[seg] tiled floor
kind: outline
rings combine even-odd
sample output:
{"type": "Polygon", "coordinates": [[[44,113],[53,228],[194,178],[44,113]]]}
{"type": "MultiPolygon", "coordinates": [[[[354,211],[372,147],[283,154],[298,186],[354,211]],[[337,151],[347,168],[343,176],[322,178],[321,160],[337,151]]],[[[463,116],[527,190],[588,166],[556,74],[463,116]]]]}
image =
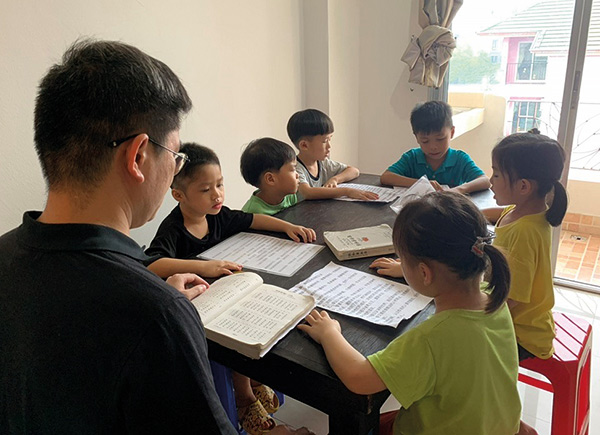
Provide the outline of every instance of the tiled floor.
{"type": "MultiPolygon", "coordinates": [[[[555,290],[556,303],[555,310],[578,316],[593,324],[592,370],[590,435],[600,434],[600,295],[591,294],[558,287],[555,290]]],[[[534,427],[540,435],[551,434],[552,394],[523,384],[519,383],[519,390],[523,406],[523,420],[534,427]]],[[[275,415],[276,419],[293,427],[308,426],[318,435],[328,434],[327,416],[320,412],[290,398],[286,398],[286,402],[275,415]]],[[[383,410],[397,409],[397,402],[389,399],[383,410]]]]}
{"type": "Polygon", "coordinates": [[[570,231],[562,231],[557,258],[556,271],[556,276],[579,281],[600,286],[600,264],[599,260],[600,240],[600,236],[570,231]]]}

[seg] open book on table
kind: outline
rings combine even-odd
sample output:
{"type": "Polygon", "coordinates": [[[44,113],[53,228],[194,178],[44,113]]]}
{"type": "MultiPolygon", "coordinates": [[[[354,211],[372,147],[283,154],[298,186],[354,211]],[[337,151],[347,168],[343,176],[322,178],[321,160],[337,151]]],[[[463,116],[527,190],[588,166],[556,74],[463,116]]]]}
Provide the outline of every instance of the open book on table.
{"type": "Polygon", "coordinates": [[[191,301],[198,311],[205,327],[207,338],[256,360],[265,355],[271,348],[303,319],[315,306],[315,299],[311,296],[297,294],[276,286],[265,284],[259,275],[249,272],[243,272],[224,277],[214,282],[207,291],[191,301]]]}

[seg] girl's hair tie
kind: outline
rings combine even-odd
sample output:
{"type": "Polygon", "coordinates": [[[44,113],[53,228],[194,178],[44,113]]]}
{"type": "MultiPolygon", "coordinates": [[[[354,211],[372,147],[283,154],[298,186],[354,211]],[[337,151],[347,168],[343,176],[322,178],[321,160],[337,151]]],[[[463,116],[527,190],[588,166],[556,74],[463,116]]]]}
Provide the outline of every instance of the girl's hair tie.
{"type": "Polygon", "coordinates": [[[485,245],[490,244],[495,236],[491,235],[487,235],[489,236],[482,237],[478,236],[473,244],[471,248],[471,252],[472,252],[476,255],[481,258],[483,258],[484,254],[484,249],[485,245]]]}

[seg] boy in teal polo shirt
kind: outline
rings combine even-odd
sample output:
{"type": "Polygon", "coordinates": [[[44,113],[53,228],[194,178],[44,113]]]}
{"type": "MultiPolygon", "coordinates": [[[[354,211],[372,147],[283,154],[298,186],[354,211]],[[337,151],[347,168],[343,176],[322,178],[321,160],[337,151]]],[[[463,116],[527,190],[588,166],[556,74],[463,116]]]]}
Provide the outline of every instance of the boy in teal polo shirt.
{"type": "Polygon", "coordinates": [[[454,128],[452,120],[452,109],[448,104],[440,101],[430,101],[416,106],[411,113],[411,125],[420,148],[412,149],[403,154],[401,158],[387,169],[381,176],[381,184],[409,187],[425,174],[436,190],[443,190],[442,185],[448,185],[453,190],[463,194],[490,188],[490,182],[483,172],[464,151],[450,149],[450,141],[454,134],[454,128]]]}
{"type": "Polygon", "coordinates": [[[245,181],[258,188],[242,208],[243,212],[258,214],[273,215],[284,209],[295,205],[299,200],[297,192],[298,188],[298,174],[296,170],[296,158],[294,150],[288,144],[275,139],[266,137],[252,141],[244,150],[241,157],[240,167],[242,175],[245,181]]]}

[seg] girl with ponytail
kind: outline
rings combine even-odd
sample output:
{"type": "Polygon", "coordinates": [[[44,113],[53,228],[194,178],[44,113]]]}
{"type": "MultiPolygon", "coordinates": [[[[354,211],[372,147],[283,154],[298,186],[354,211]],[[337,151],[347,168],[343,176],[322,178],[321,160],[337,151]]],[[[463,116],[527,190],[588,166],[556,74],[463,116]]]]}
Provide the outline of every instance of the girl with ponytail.
{"type": "Polygon", "coordinates": [[[336,374],[351,391],[360,394],[373,394],[388,388],[403,407],[398,411],[381,415],[379,433],[428,434],[514,434],[519,431],[520,403],[517,388],[518,365],[516,339],[506,300],[510,283],[508,264],[502,253],[492,245],[485,218],[469,199],[460,194],[451,192],[434,192],[405,205],[397,217],[393,231],[393,240],[406,281],[417,292],[433,298],[436,309],[434,316],[396,338],[385,349],[366,357],[353,348],[343,337],[339,323],[323,311],[314,310],[306,319],[307,324],[297,326],[324,347],[327,358],[336,374]],[[489,281],[484,291],[479,290],[484,273],[489,281]]]}
{"type": "Polygon", "coordinates": [[[503,139],[492,151],[492,191],[499,207],[483,210],[487,218],[496,225],[496,237],[493,244],[506,252],[512,279],[508,299],[508,303],[515,327],[520,360],[533,357],[550,358],[553,353],[554,325],[552,311],[554,304],[553,279],[551,267],[551,227],[560,225],[567,210],[567,197],[565,189],[560,182],[565,160],[564,151],[557,141],[534,132],[512,134],[503,139]]]}

